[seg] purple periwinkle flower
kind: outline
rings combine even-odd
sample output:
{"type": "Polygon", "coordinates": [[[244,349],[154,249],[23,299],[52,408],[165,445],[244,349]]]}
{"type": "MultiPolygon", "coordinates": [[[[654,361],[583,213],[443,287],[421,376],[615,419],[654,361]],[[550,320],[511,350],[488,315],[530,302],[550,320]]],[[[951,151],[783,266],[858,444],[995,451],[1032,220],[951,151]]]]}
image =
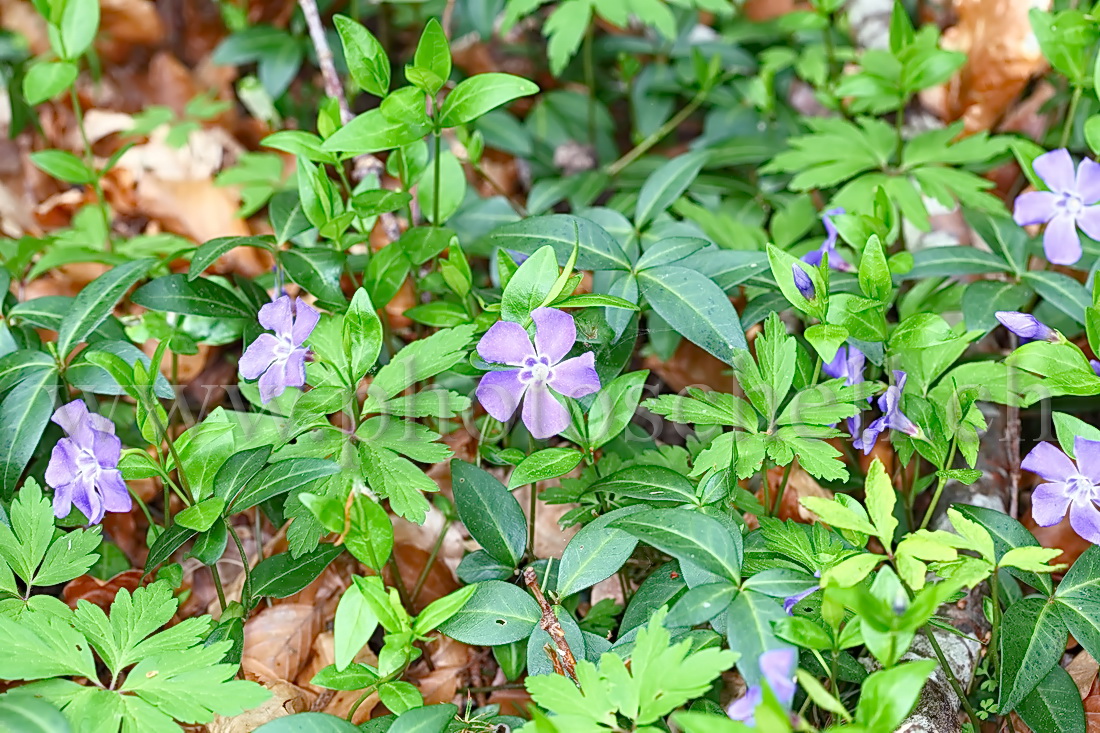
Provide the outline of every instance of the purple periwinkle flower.
{"type": "MultiPolygon", "coordinates": [[[[794,677],[797,660],[796,652],[791,647],[764,651],[759,658],[758,663],[765,682],[780,703],[785,707],[789,708],[793,701],[796,688],[794,677]]],[[[729,704],[726,711],[729,718],[754,727],[756,709],[763,699],[763,688],[759,685],[751,685],[745,695],[729,704]]]]}
{"type": "Polygon", "coordinates": [[[906,373],[895,369],[894,374],[896,383],[888,388],[878,401],[878,406],[883,414],[867,427],[859,440],[853,441],[853,445],[867,454],[871,452],[880,434],[888,429],[896,430],[915,437],[921,434],[920,428],[901,412],[900,405],[901,397],[907,377],[906,373]]]}
{"type": "Polygon", "coordinates": [[[560,433],[569,426],[571,420],[568,409],[551,393],[551,389],[567,397],[577,398],[599,391],[601,384],[594,367],[594,354],[590,352],[562,361],[576,341],[576,329],[573,317],[564,311],[543,307],[530,312],[535,328],[534,345],[523,327],[516,322],[498,321],[486,332],[477,345],[477,352],[486,362],[510,365],[516,369],[487,372],[482,378],[476,390],[476,396],[489,415],[503,423],[510,419],[525,396],[521,418],[534,438],[544,439],[560,433]]]}
{"type": "Polygon", "coordinates": [[[1046,224],[1043,241],[1045,255],[1052,264],[1072,265],[1081,259],[1082,249],[1077,231],[1078,226],[1093,240],[1100,240],[1100,207],[1095,206],[1100,200],[1100,164],[1085,158],[1075,170],[1069,151],[1063,148],[1043,154],[1033,161],[1033,170],[1050,190],[1025,192],[1016,198],[1013,215],[1015,222],[1020,225],[1046,224]]]}
{"type": "Polygon", "coordinates": [[[1022,343],[1041,340],[1055,342],[1059,341],[1059,336],[1055,331],[1044,324],[1031,314],[1009,311],[999,311],[994,314],[998,321],[1007,329],[1019,337],[1022,343]]]}
{"type": "Polygon", "coordinates": [[[809,300],[813,300],[816,294],[816,290],[811,278],[805,270],[797,264],[792,264],[792,269],[794,284],[803,297],[809,300]]]}
{"type": "MultiPolygon", "coordinates": [[[[803,591],[794,594],[785,598],[783,602],[783,606],[784,610],[787,615],[793,615],[793,610],[796,605],[810,595],[819,590],[819,586],[815,585],[810,587],[803,591]]],[[[820,578],[820,571],[815,571],[814,577],[820,578]]]]}
{"type": "Polygon", "coordinates": [[[110,420],[98,414],[90,413],[83,399],[77,399],[58,408],[50,419],[64,430],[66,436],[55,445],[45,475],[45,481],[54,491],[53,507],[55,516],[62,518],[69,514],[74,503],[93,525],[101,522],[106,512],[128,512],[132,506],[132,500],[118,467],[121,454],[121,441],[115,434],[115,426],[110,420]]]}
{"type": "Polygon", "coordinates": [[[1100,377],[1100,361],[1094,359],[1090,359],[1089,362],[1091,367],[1096,375],[1100,377]]]}
{"type": "Polygon", "coordinates": [[[258,322],[265,328],[276,332],[261,334],[244,352],[239,363],[240,374],[247,379],[259,379],[260,396],[263,404],[281,395],[287,387],[302,387],[306,383],[305,362],[310,350],[302,346],[319,321],[319,312],[299,298],[293,301],[288,295],[283,295],[259,309],[258,322]]]}
{"type": "Polygon", "coordinates": [[[844,208],[833,208],[823,213],[821,217],[827,236],[823,243],[819,248],[808,253],[802,257],[802,261],[814,266],[819,266],[825,253],[828,253],[828,263],[830,268],[838,271],[849,272],[854,270],[853,266],[842,258],[836,250],[836,244],[839,232],[830,217],[847,213],[844,208]]]}
{"type": "Polygon", "coordinates": [[[846,387],[864,382],[864,375],[866,357],[859,349],[853,346],[841,346],[838,350],[832,361],[823,365],[823,371],[832,378],[844,378],[846,387]]]}
{"type": "Polygon", "coordinates": [[[1034,490],[1032,497],[1032,516],[1038,526],[1048,527],[1060,522],[1068,512],[1071,526],[1079,536],[1095,544],[1100,544],[1100,510],[1097,505],[1100,500],[1100,441],[1092,441],[1079,436],[1074,439],[1075,464],[1064,452],[1047,442],[1040,442],[1021,462],[1021,467],[1038,475],[1045,481],[1034,490]]]}

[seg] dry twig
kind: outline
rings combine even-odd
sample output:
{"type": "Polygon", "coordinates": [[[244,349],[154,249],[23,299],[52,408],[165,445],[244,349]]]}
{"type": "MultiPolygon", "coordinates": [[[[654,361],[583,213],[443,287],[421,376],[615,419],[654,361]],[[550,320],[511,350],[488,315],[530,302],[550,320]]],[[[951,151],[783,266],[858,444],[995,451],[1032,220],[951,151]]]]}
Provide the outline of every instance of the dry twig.
{"type": "Polygon", "coordinates": [[[549,634],[557,648],[557,654],[551,657],[555,670],[576,681],[576,660],[570,648],[563,628],[555,614],[553,608],[547,600],[539,585],[537,575],[533,568],[528,567],[524,571],[523,577],[526,584],[533,593],[542,613],[540,627],[549,634]]]}

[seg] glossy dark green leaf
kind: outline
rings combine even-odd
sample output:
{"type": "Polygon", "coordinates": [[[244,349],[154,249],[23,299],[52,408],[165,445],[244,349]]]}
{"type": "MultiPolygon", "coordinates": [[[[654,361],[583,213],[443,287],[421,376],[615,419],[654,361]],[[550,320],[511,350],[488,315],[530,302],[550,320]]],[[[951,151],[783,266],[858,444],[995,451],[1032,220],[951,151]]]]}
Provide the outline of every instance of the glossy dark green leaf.
{"type": "Polygon", "coordinates": [[[732,364],[734,352],[747,346],[738,315],[726,295],[713,281],[696,271],[674,265],[644,271],[638,275],[640,290],[646,301],[666,322],[686,338],[728,364],[732,364]]]}
{"type": "Polygon", "coordinates": [[[526,548],[527,526],[523,512],[517,500],[497,479],[487,472],[471,464],[456,459],[451,462],[452,484],[456,508],[470,535],[498,562],[516,567],[526,548]]]}
{"type": "Polygon", "coordinates": [[[454,127],[473,121],[490,111],[521,97],[536,94],[539,90],[538,85],[531,81],[506,73],[491,72],[476,75],[464,80],[448,93],[440,110],[439,123],[444,128],[454,127]]]}
{"type": "Polygon", "coordinates": [[[739,583],[742,554],[742,544],[740,535],[735,536],[717,519],[695,511],[684,509],[649,509],[616,520],[610,525],[624,530],[650,545],[682,561],[688,561],[702,569],[726,579],[733,583],[739,583]]]}
{"type": "Polygon", "coordinates": [[[673,470],[662,466],[638,465],[621,470],[594,483],[590,489],[597,491],[603,491],[645,501],[671,501],[679,503],[696,503],[695,489],[686,478],[673,470]]]}
{"type": "Polygon", "coordinates": [[[1073,679],[1063,667],[1056,665],[1031,693],[1022,700],[1016,709],[1024,723],[1035,733],[1083,733],[1086,729],[1086,719],[1080,693],[1073,679]]]}
{"type": "Polygon", "coordinates": [[[558,570],[557,592],[563,598],[596,584],[616,573],[631,556],[638,541],[626,531],[593,523],[586,526],[570,539],[562,555],[558,570]]]}
{"type": "Polygon", "coordinates": [[[389,728],[387,733],[444,733],[457,714],[459,708],[451,703],[430,705],[409,710],[399,715],[389,728]]]}
{"type": "Polygon", "coordinates": [[[270,464],[247,482],[242,490],[230,499],[228,511],[239,513],[277,496],[305,487],[315,481],[338,473],[341,469],[337,463],[323,459],[307,458],[292,458],[270,464]]]}
{"type": "Polygon", "coordinates": [[[567,264],[576,243],[578,247],[576,267],[582,270],[629,270],[631,265],[620,245],[599,225],[587,219],[564,214],[533,217],[499,227],[491,233],[494,243],[502,248],[532,254],[541,247],[547,245],[553,245],[559,266],[567,264]]]}
{"type": "Polygon", "coordinates": [[[259,471],[267,461],[272,451],[272,446],[266,445],[241,451],[234,454],[218,469],[214,479],[214,496],[226,499],[237,496],[240,491],[259,471]]]}
{"type": "Polygon", "coordinates": [[[748,684],[758,684],[761,674],[758,662],[760,655],[767,650],[789,647],[787,643],[779,639],[773,631],[773,624],[788,617],[777,600],[749,590],[738,593],[730,604],[726,620],[726,630],[730,649],[740,654],[737,667],[748,684]]]}
{"type": "MultiPolygon", "coordinates": [[[[995,555],[998,561],[1010,550],[1017,547],[1038,547],[1039,543],[1031,533],[1020,523],[1006,514],[983,507],[956,503],[953,508],[969,519],[978,523],[991,533],[994,544],[995,555]]],[[[1053,592],[1053,586],[1049,574],[1040,574],[1007,567],[1008,572],[1024,583],[1049,595],[1053,592]]],[[[1063,580],[1062,586],[1068,588],[1063,580]]]]}
{"type": "Polygon", "coordinates": [[[336,716],[318,712],[305,712],[277,718],[266,723],[255,729],[255,733],[361,733],[360,728],[344,719],[336,716]]]}
{"type": "Polygon", "coordinates": [[[144,285],[133,293],[131,300],[136,304],[152,310],[218,318],[234,318],[255,319],[256,312],[231,290],[211,280],[200,277],[190,281],[187,275],[174,274],[157,278],[144,285]]]}
{"type": "Polygon", "coordinates": [[[159,565],[169,559],[175,551],[190,539],[197,534],[197,531],[178,524],[174,524],[159,534],[150,549],[145,565],[145,572],[150,573],[159,565]]]}
{"type": "Polygon", "coordinates": [[[1014,710],[1058,664],[1064,650],[1068,632],[1059,612],[1058,604],[1039,598],[1026,598],[1012,604],[1004,614],[1000,635],[999,693],[998,708],[1004,713],[1014,710]]]}
{"type": "Polygon", "coordinates": [[[541,617],[538,605],[526,591],[515,585],[498,581],[487,581],[477,585],[477,590],[463,608],[440,627],[440,631],[457,640],[467,644],[492,646],[510,643],[528,637],[541,617]]]}
{"type": "Polygon", "coordinates": [[[23,472],[35,451],[54,409],[57,386],[57,374],[54,368],[41,368],[29,372],[10,390],[0,403],[0,424],[3,428],[0,432],[0,498],[10,499],[23,472]]]}
{"type": "Polygon", "coordinates": [[[74,299],[70,310],[63,318],[58,336],[57,345],[58,352],[63,355],[67,355],[73,347],[82,342],[110,315],[114,307],[126,292],[139,280],[144,276],[157,260],[146,258],[125,263],[111,268],[84,287],[74,299]]]}
{"type": "Polygon", "coordinates": [[[709,155],[709,151],[702,150],[679,155],[672,158],[662,165],[647,178],[639,193],[634,216],[634,223],[639,230],[643,229],[657,216],[673,204],[684,192],[697,177],[709,155]]]}
{"type": "Polygon", "coordinates": [[[272,242],[270,237],[248,236],[228,236],[213,239],[206,242],[199,247],[192,256],[188,274],[188,279],[193,280],[202,275],[203,272],[229,251],[238,247],[252,247],[272,251],[272,242]]]}
{"type": "Polygon", "coordinates": [[[518,465],[509,477],[508,488],[512,490],[524,485],[561,476],[569,472],[579,464],[583,455],[577,450],[569,448],[547,448],[529,455],[518,465]]]}
{"type": "Polygon", "coordinates": [[[253,569],[251,578],[253,598],[270,597],[283,598],[298,592],[313,582],[338,555],[344,550],[343,546],[322,543],[313,551],[294,559],[289,552],[275,555],[264,559],[253,569]]]}

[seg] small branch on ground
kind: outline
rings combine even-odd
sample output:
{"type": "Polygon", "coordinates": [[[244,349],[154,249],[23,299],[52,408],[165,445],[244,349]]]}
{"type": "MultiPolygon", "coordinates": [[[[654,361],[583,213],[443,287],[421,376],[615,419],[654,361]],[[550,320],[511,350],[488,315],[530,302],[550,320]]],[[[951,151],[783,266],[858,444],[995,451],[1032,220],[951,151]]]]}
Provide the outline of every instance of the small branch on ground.
{"type": "Polygon", "coordinates": [[[556,653],[551,659],[556,671],[576,681],[576,660],[569,646],[564,630],[554,612],[553,608],[546,598],[539,584],[536,572],[533,568],[528,567],[524,571],[523,575],[525,583],[531,590],[542,612],[540,627],[549,634],[557,648],[556,653]]]}

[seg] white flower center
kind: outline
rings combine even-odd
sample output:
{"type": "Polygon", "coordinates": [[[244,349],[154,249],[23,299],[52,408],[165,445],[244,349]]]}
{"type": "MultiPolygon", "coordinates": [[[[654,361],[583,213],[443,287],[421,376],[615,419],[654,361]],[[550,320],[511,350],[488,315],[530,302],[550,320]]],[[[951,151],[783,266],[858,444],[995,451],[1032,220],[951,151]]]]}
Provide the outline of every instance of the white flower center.
{"type": "Polygon", "coordinates": [[[1072,192],[1064,192],[1059,203],[1065,210],[1069,214],[1073,216],[1077,215],[1083,210],[1084,206],[1083,201],[1080,196],[1072,192]]]}
{"type": "Polygon", "coordinates": [[[1067,496],[1075,503],[1084,503],[1092,501],[1096,499],[1096,486],[1091,480],[1079,473],[1068,478],[1064,483],[1067,496]]]}
{"type": "Polygon", "coordinates": [[[525,360],[524,365],[519,375],[519,380],[525,384],[531,384],[536,386],[540,386],[553,379],[553,371],[547,356],[541,356],[537,358],[529,357],[525,360]]]}
{"type": "Polygon", "coordinates": [[[277,361],[284,362],[288,360],[291,354],[296,350],[289,334],[285,335],[276,335],[277,343],[272,349],[277,361]]]}
{"type": "Polygon", "coordinates": [[[92,451],[86,448],[80,448],[76,453],[77,474],[89,477],[94,478],[100,469],[99,463],[96,457],[92,451]]]}

